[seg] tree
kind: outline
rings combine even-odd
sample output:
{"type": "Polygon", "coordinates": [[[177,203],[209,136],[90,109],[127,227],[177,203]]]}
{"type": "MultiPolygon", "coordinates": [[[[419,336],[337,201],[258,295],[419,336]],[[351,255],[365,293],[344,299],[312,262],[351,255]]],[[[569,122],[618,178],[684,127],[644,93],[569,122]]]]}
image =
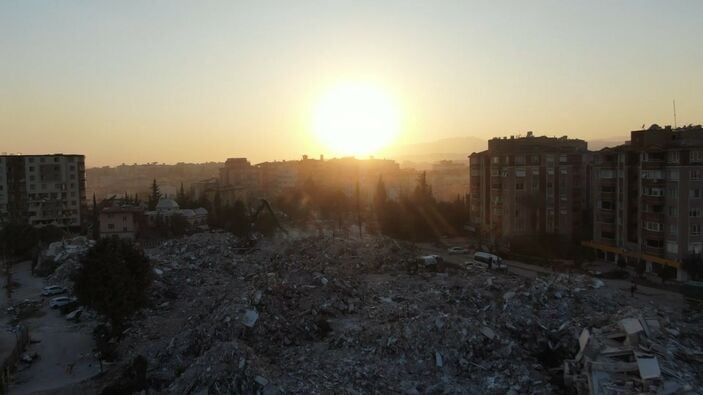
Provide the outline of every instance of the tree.
{"type": "Polygon", "coordinates": [[[75,292],[80,303],[93,308],[99,313],[105,315],[111,322],[116,333],[120,332],[126,320],[146,303],[148,295],[147,291],[152,279],[151,264],[146,256],[129,242],[118,238],[107,238],[98,241],[81,260],[81,267],[75,277],[75,292]]]}
{"type": "Polygon", "coordinates": [[[156,181],[156,179],[153,179],[153,182],[151,188],[151,193],[149,197],[148,204],[149,211],[150,210],[155,210],[158,203],[161,197],[161,195],[159,187],[156,181]]]}
{"type": "Polygon", "coordinates": [[[691,254],[682,260],[682,268],[690,275],[692,279],[697,280],[703,278],[703,257],[699,254],[691,254]]]}
{"type": "Polygon", "coordinates": [[[92,211],[93,209],[92,215],[93,213],[92,224],[92,236],[94,240],[98,240],[100,238],[99,219],[98,207],[97,205],[95,193],[93,195],[93,206],[92,211]]]}

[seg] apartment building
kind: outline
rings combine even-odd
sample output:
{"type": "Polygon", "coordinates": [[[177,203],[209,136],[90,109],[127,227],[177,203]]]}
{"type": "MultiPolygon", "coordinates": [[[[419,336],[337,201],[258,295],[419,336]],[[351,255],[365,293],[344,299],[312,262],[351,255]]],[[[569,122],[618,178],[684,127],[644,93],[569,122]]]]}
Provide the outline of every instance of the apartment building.
{"type": "Polygon", "coordinates": [[[74,155],[55,154],[51,155],[0,155],[0,222],[16,221],[36,226],[53,225],[70,228],[76,228],[81,226],[85,209],[85,159],[83,155],[74,155]]]}
{"type": "Polygon", "coordinates": [[[700,125],[676,128],[652,125],[649,129],[631,131],[631,141],[627,144],[594,153],[592,175],[594,211],[593,241],[587,244],[596,249],[603,259],[616,261],[622,258],[630,262],[645,262],[647,271],[656,270],[659,265],[677,268],[677,280],[685,280],[687,275],[680,267],[680,261],[690,254],[700,254],[703,248],[703,129],[700,125]]]}
{"type": "Polygon", "coordinates": [[[560,137],[535,136],[529,131],[525,137],[495,138],[488,141],[488,150],[469,155],[470,201],[471,220],[474,228],[495,241],[540,235],[557,235],[565,239],[575,239],[584,222],[588,206],[587,191],[587,162],[588,158],[587,143],[583,140],[560,137]]]}
{"type": "Polygon", "coordinates": [[[458,197],[463,198],[469,193],[469,179],[467,178],[468,166],[467,162],[456,162],[447,160],[443,160],[433,164],[431,170],[427,172],[427,181],[432,186],[434,197],[439,201],[453,201],[458,197]]]}

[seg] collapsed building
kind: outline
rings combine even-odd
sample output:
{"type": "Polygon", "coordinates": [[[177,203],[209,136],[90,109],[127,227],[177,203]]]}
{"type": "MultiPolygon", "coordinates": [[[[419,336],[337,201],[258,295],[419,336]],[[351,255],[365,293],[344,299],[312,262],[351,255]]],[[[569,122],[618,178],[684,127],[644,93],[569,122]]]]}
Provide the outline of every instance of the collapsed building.
{"type": "Polygon", "coordinates": [[[624,297],[624,291],[605,286],[602,281],[583,275],[553,275],[534,279],[477,268],[470,269],[447,263],[443,272],[409,271],[408,266],[421,253],[413,245],[371,235],[362,240],[304,237],[280,240],[261,240],[255,249],[226,233],[205,233],[167,242],[146,252],[153,259],[156,279],[151,290],[150,305],[136,316],[118,346],[119,361],[103,377],[82,384],[81,391],[95,392],[121,381],[135,359],[143,357],[148,365],[145,375],[150,393],[350,393],[486,393],[490,394],[611,393],[692,393],[703,384],[703,366],[701,359],[700,313],[683,312],[681,300],[663,308],[638,298],[624,297]],[[606,329],[630,317],[646,317],[637,345],[621,351],[635,359],[628,360],[627,376],[646,375],[637,380],[620,380],[620,373],[607,371],[609,351],[597,345],[603,340],[622,341],[621,337],[610,338],[606,329]],[[660,365],[657,379],[647,359],[637,364],[645,355],[657,355],[660,365]],[[657,349],[647,339],[657,339],[654,327],[667,336],[657,349]],[[609,372],[597,377],[600,384],[588,386],[594,372],[609,372]],[[609,382],[623,383],[615,392],[609,382]]]}

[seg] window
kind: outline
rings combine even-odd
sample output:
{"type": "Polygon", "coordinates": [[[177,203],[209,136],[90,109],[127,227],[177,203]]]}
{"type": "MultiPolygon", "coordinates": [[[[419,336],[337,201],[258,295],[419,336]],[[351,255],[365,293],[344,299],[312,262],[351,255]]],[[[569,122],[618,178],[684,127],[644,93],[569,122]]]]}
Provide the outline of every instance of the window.
{"type": "Polygon", "coordinates": [[[559,162],[562,163],[566,163],[567,161],[567,155],[560,155],[559,158],[559,162]]]}
{"type": "Polygon", "coordinates": [[[656,180],[661,179],[663,178],[661,170],[643,170],[641,174],[641,178],[644,179],[652,179],[656,180]]]}
{"type": "Polygon", "coordinates": [[[677,186],[674,186],[667,188],[667,195],[672,198],[677,198],[678,196],[678,188],[677,186]]]}
{"type": "Polygon", "coordinates": [[[668,206],[668,216],[673,217],[677,217],[678,215],[678,207],[674,206],[670,206],[669,208],[668,206]]]}
{"type": "Polygon", "coordinates": [[[680,159],[679,152],[677,151],[672,151],[667,153],[667,158],[668,162],[673,163],[679,163],[680,159]]]}
{"type": "Polygon", "coordinates": [[[518,177],[525,177],[526,173],[526,172],[524,168],[519,168],[515,169],[515,176],[518,177]]]}
{"type": "Polygon", "coordinates": [[[689,217],[700,217],[701,215],[701,209],[699,208],[690,208],[689,211],[689,217]]]}
{"type": "Polygon", "coordinates": [[[701,253],[703,249],[703,243],[701,242],[690,242],[688,248],[688,252],[692,254],[701,254],[701,253]]]}
{"type": "Polygon", "coordinates": [[[568,174],[568,169],[566,168],[561,168],[560,170],[560,174],[564,175],[568,174]]]}
{"type": "Polygon", "coordinates": [[[700,235],[701,233],[701,225],[696,223],[692,224],[690,224],[689,229],[689,234],[692,235],[700,235]]]}
{"type": "Polygon", "coordinates": [[[601,169],[599,173],[600,178],[603,179],[612,179],[615,177],[615,173],[614,170],[606,169],[601,169]]]}
{"type": "Polygon", "coordinates": [[[614,193],[615,191],[615,186],[602,186],[601,189],[601,193],[614,193]]]}
{"type": "Polygon", "coordinates": [[[111,230],[115,228],[115,225],[111,223],[110,222],[107,226],[109,230],[110,229],[111,230]]]}
{"type": "Polygon", "coordinates": [[[699,188],[689,189],[689,198],[697,199],[701,197],[701,192],[699,188]]]}
{"type": "Polygon", "coordinates": [[[664,196],[664,190],[661,188],[649,187],[645,187],[643,190],[643,194],[644,196],[648,196],[659,197],[664,196]]]}
{"type": "Polygon", "coordinates": [[[491,162],[494,164],[500,164],[500,157],[496,156],[491,158],[491,162]]]}
{"type": "Polygon", "coordinates": [[[553,166],[555,160],[554,155],[546,155],[546,161],[547,165],[549,165],[553,166]]]}
{"type": "Polygon", "coordinates": [[[531,169],[532,175],[537,176],[541,173],[540,172],[539,168],[533,168],[531,169]]]}
{"type": "Polygon", "coordinates": [[[525,163],[525,156],[523,155],[518,155],[514,157],[514,161],[515,165],[524,165],[525,163]]]}
{"type": "Polygon", "coordinates": [[[663,224],[657,222],[647,221],[645,223],[645,229],[649,231],[658,232],[662,232],[663,230],[663,224]]]}
{"type": "Polygon", "coordinates": [[[676,241],[667,241],[666,244],[666,251],[669,253],[678,254],[678,242],[676,241]]]}
{"type": "Polygon", "coordinates": [[[669,224],[669,233],[673,235],[678,234],[678,224],[672,223],[674,224],[669,224]]]}
{"type": "Polygon", "coordinates": [[[492,168],[491,171],[491,176],[498,176],[500,175],[499,172],[498,168],[492,168]]]}
{"type": "Polygon", "coordinates": [[[547,174],[550,175],[552,175],[553,177],[554,173],[554,168],[548,168],[547,170],[547,174]]]}
{"type": "Polygon", "coordinates": [[[690,179],[693,180],[700,180],[701,178],[701,170],[699,169],[694,169],[690,170],[690,179]]]}
{"type": "Polygon", "coordinates": [[[611,231],[602,231],[601,234],[601,238],[605,239],[609,239],[614,240],[615,238],[615,233],[611,231]]]}
{"type": "Polygon", "coordinates": [[[520,181],[515,184],[515,189],[518,190],[524,190],[524,182],[520,181]]]}
{"type": "Polygon", "coordinates": [[[678,169],[672,169],[670,170],[669,171],[669,180],[675,181],[679,180],[679,173],[678,169]]]}
{"type": "Polygon", "coordinates": [[[563,201],[567,201],[567,195],[565,194],[560,194],[560,200],[563,201]]]}
{"type": "Polygon", "coordinates": [[[600,208],[604,210],[613,210],[614,208],[614,203],[610,201],[600,201],[600,208]]]}
{"type": "Polygon", "coordinates": [[[703,161],[703,151],[690,151],[689,154],[689,161],[692,162],[699,162],[703,161]]]}

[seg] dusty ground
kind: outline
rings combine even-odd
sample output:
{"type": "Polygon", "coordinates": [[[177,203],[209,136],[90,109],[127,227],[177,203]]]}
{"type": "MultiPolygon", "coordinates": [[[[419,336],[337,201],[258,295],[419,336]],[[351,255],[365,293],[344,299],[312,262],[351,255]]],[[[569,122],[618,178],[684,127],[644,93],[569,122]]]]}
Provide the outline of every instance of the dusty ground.
{"type": "Polygon", "coordinates": [[[92,332],[95,322],[70,323],[56,310],[49,309],[48,299],[40,296],[42,288],[46,285],[42,278],[31,276],[30,262],[23,262],[13,267],[13,279],[19,284],[12,296],[11,302],[4,291],[0,297],[0,321],[4,333],[10,333],[11,325],[7,322],[11,319],[6,310],[9,305],[26,299],[42,301],[40,313],[21,322],[29,328],[30,336],[33,341],[26,352],[30,354],[35,353],[40,357],[30,364],[20,363],[14,382],[8,389],[8,394],[13,395],[30,394],[38,391],[54,389],[80,382],[93,376],[99,372],[97,361],[92,355],[93,343],[92,332]]]}

